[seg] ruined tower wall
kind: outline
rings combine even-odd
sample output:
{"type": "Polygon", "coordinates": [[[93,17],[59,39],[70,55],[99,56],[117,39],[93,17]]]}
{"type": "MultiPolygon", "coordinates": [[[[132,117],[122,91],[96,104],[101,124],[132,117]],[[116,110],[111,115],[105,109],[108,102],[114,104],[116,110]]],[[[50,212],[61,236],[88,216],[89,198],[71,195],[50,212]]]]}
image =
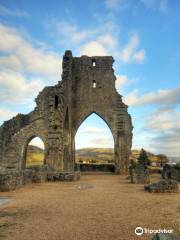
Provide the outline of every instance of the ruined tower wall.
{"type": "Polygon", "coordinates": [[[73,59],[73,77],[72,90],[73,88],[72,105],[73,127],[74,135],[80,125],[87,116],[94,112],[96,113],[106,121],[110,128],[114,136],[115,133],[116,121],[114,111],[114,107],[116,103],[115,79],[114,72],[112,68],[113,58],[111,57],[90,57],[84,56],[73,59]]]}
{"type": "Polygon", "coordinates": [[[80,57],[74,57],[72,67],[72,91],[71,89],[72,97],[72,104],[71,104],[73,140],[78,129],[82,122],[92,113],[96,113],[106,122],[110,129],[114,138],[114,142],[115,150],[114,159],[116,166],[116,172],[120,172],[127,171],[129,160],[130,151],[132,143],[132,127],[131,118],[127,111],[127,106],[122,102],[122,98],[116,90],[115,86],[115,82],[116,78],[114,74],[113,65],[114,60],[111,56],[103,57],[96,57],[98,56],[91,57],[84,56],[80,57]]]}

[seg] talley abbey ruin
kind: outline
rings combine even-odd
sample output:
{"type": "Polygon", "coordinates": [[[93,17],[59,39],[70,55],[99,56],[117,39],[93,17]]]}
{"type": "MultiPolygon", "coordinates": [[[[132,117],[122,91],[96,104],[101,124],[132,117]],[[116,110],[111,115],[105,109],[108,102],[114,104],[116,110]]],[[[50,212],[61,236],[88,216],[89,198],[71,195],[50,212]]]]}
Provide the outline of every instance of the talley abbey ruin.
{"type": "Polygon", "coordinates": [[[114,140],[114,153],[115,173],[120,174],[128,171],[129,158],[132,142],[132,128],[131,118],[127,111],[127,106],[122,101],[122,96],[116,91],[115,84],[116,79],[113,68],[113,59],[111,56],[91,57],[85,56],[77,57],[73,57],[71,51],[66,51],[63,57],[63,66],[62,79],[57,85],[45,87],[39,94],[36,99],[36,106],[34,110],[27,115],[19,114],[15,117],[5,122],[0,128],[0,163],[1,187],[6,186],[8,181],[16,185],[21,185],[32,179],[35,173],[37,179],[41,176],[43,170],[43,176],[48,173],[52,176],[62,175],[66,176],[69,172],[73,179],[76,174],[75,167],[75,136],[78,129],[81,124],[91,113],[95,113],[101,117],[108,125],[112,133],[114,140]],[[26,156],[28,143],[35,137],[39,137],[43,140],[45,147],[45,154],[44,165],[41,170],[36,168],[30,171],[26,169],[26,156]]]}

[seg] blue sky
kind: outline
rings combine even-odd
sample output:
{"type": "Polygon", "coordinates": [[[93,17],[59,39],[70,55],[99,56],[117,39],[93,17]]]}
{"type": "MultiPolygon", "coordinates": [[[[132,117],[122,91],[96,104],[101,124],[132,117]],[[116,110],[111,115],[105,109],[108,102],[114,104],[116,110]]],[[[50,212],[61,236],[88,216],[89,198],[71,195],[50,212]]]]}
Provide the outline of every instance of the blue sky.
{"type": "MultiPolygon", "coordinates": [[[[54,85],[61,77],[61,62],[63,54],[66,49],[71,49],[74,56],[89,55],[111,55],[115,58],[114,68],[117,79],[116,86],[119,93],[123,95],[123,101],[129,105],[129,111],[132,116],[134,128],[133,148],[143,148],[158,153],[164,153],[170,156],[180,156],[180,81],[180,46],[180,17],[179,13],[180,1],[160,0],[105,0],[97,1],[93,0],[73,1],[68,0],[64,1],[44,1],[0,0],[0,124],[20,112],[27,113],[35,107],[34,99],[40,90],[47,85],[54,85]]],[[[112,138],[110,139],[109,130],[100,119],[91,116],[79,129],[76,144],[77,147],[92,146],[107,147],[112,146],[112,138]],[[97,138],[101,132],[102,139],[97,138]]]]}

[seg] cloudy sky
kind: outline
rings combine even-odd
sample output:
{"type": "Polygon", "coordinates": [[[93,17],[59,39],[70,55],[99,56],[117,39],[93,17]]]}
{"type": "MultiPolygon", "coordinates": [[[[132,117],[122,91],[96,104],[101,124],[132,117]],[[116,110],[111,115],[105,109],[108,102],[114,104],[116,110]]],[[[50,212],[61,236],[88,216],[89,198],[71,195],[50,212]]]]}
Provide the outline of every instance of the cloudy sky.
{"type": "MultiPolygon", "coordinates": [[[[112,55],[115,60],[114,69],[117,77],[116,86],[119,93],[123,95],[124,102],[129,105],[129,111],[132,116],[134,128],[133,148],[143,148],[158,153],[164,153],[170,156],[180,156],[180,56],[180,16],[179,12],[180,6],[180,0],[90,0],[65,0],[30,1],[14,0],[0,0],[0,124],[20,112],[27,113],[34,108],[34,99],[40,90],[46,85],[54,85],[61,77],[61,60],[65,49],[71,49],[74,56],[89,55],[112,55]]],[[[110,147],[114,144],[110,131],[102,120],[93,115],[80,126],[76,140],[76,144],[78,148],[86,146],[110,147]]]]}

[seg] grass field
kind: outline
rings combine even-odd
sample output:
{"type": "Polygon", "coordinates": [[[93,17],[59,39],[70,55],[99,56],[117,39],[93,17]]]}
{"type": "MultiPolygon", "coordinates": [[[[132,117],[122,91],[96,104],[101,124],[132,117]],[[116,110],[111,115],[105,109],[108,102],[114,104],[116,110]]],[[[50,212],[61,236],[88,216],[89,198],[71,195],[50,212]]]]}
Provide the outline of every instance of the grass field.
{"type": "Polygon", "coordinates": [[[27,156],[27,161],[26,159],[27,163],[26,165],[28,166],[37,165],[42,165],[44,162],[44,154],[42,153],[32,153],[28,155],[27,156]]]}
{"type": "Polygon", "coordinates": [[[29,145],[27,150],[26,161],[26,166],[39,165],[43,165],[44,161],[44,151],[41,149],[37,147],[30,145],[29,145]]]}

